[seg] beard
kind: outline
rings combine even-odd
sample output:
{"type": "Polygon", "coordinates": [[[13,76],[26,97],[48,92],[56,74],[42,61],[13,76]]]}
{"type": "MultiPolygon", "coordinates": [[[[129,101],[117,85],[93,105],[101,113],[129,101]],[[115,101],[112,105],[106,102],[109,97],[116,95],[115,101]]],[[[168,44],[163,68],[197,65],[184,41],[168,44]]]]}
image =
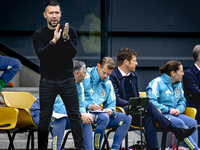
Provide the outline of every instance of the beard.
{"type": "Polygon", "coordinates": [[[56,24],[52,24],[50,20],[48,23],[48,24],[53,27],[56,27],[58,25],[59,21],[58,20],[56,24]]]}

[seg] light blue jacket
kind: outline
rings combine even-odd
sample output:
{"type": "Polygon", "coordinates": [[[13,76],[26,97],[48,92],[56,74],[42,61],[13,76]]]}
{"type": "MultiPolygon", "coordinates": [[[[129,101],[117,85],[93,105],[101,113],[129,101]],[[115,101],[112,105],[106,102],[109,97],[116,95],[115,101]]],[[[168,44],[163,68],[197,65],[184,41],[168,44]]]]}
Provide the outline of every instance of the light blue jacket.
{"type": "Polygon", "coordinates": [[[154,79],[150,82],[146,89],[147,95],[147,97],[150,97],[150,101],[159,109],[160,109],[163,114],[165,114],[169,113],[171,108],[176,108],[180,110],[180,113],[183,113],[185,110],[186,105],[186,101],[182,88],[182,84],[181,82],[175,83],[172,86],[171,77],[164,73],[161,76],[154,79]]]}
{"type": "MultiPolygon", "coordinates": [[[[55,100],[54,104],[53,109],[56,113],[67,114],[64,103],[63,102],[59,94],[58,94],[55,100]]],[[[37,99],[34,103],[33,103],[30,109],[31,113],[33,112],[34,114],[34,111],[39,110],[40,110],[39,97],[39,95],[37,99]]]]}
{"type": "Polygon", "coordinates": [[[65,106],[59,94],[58,94],[56,98],[54,103],[53,110],[54,111],[57,113],[63,114],[67,114],[65,106]]]}
{"type": "Polygon", "coordinates": [[[111,109],[114,111],[113,116],[116,112],[116,101],[115,92],[113,88],[112,82],[109,79],[109,77],[104,80],[105,81],[100,80],[100,79],[99,75],[97,71],[97,67],[89,68],[88,66],[87,71],[87,75],[84,80],[83,82],[84,92],[85,96],[84,105],[81,105],[85,108],[81,108],[81,112],[87,111],[89,105],[93,105],[94,104],[93,101],[98,105],[104,104],[103,105],[104,109],[111,109]]]}
{"type": "Polygon", "coordinates": [[[77,83],[77,87],[79,100],[79,111],[82,113],[86,113],[87,112],[86,107],[87,109],[87,103],[85,101],[84,87],[82,81],[81,83],[77,83]]]}

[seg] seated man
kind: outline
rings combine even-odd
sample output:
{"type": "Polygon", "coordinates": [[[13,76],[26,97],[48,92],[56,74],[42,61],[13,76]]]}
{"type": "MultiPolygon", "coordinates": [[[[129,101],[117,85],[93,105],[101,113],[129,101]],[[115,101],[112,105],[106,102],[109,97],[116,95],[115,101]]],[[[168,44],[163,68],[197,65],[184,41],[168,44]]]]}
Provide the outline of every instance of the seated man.
{"type": "Polygon", "coordinates": [[[193,56],[195,63],[188,69],[184,72],[183,81],[184,91],[184,95],[187,101],[187,106],[191,107],[195,107],[197,110],[196,119],[199,125],[200,123],[200,45],[196,45],[193,50],[193,56]]]}
{"type": "MultiPolygon", "coordinates": [[[[130,97],[139,97],[138,86],[137,76],[135,72],[134,72],[137,65],[138,64],[136,60],[137,55],[134,50],[132,50],[128,48],[123,48],[118,51],[117,58],[117,65],[113,71],[110,76],[110,81],[111,79],[116,95],[116,105],[124,108],[126,112],[127,108],[129,102],[130,97]]],[[[195,129],[183,129],[177,128],[173,125],[172,125],[170,121],[163,116],[154,105],[150,102],[149,101],[147,109],[147,112],[144,119],[144,123],[146,134],[146,138],[149,150],[158,149],[159,149],[157,141],[157,130],[155,124],[156,121],[163,129],[168,130],[174,133],[178,140],[182,142],[183,138],[187,137],[193,133],[195,129]]],[[[133,121],[137,120],[133,118],[133,121]]]]}
{"type": "MultiPolygon", "coordinates": [[[[60,150],[62,140],[65,129],[69,129],[71,128],[69,119],[67,116],[67,114],[65,106],[60,96],[61,95],[57,95],[54,105],[53,109],[53,113],[52,118],[50,124],[50,128],[52,131],[52,136],[53,140],[52,147],[53,150],[60,150]]],[[[84,79],[84,78],[86,74],[86,66],[84,62],[80,61],[75,61],[74,59],[74,74],[77,85],[77,87],[79,86],[84,79]]],[[[39,122],[39,114],[40,112],[39,97],[32,105],[30,109],[33,120],[33,121],[37,126],[39,122]]],[[[91,123],[93,120],[91,114],[85,113],[81,113],[81,119],[84,124],[91,124],[91,123]]],[[[91,139],[90,139],[91,141],[93,140],[91,139]]]]}
{"type": "MultiPolygon", "coordinates": [[[[111,149],[119,150],[121,144],[129,129],[129,127],[131,123],[132,117],[127,115],[123,113],[116,113],[116,99],[115,94],[112,83],[109,79],[109,76],[115,66],[115,64],[112,58],[108,57],[103,57],[97,65],[96,67],[91,68],[87,68],[87,75],[82,83],[84,88],[85,100],[81,102],[79,100],[80,105],[82,105],[82,108],[80,109],[81,113],[85,113],[89,110],[93,116],[93,123],[96,127],[94,133],[94,149],[96,150],[100,150],[101,148],[101,144],[106,128],[117,127],[114,137],[113,142],[111,149]],[[103,104],[103,109],[102,111],[100,105],[103,104]]],[[[83,124],[83,133],[84,137],[85,147],[90,147],[91,150],[93,148],[93,144],[91,140],[86,138],[88,134],[92,132],[92,126],[83,124]]]]}
{"type": "Polygon", "coordinates": [[[0,55],[0,70],[3,71],[4,71],[2,75],[0,77],[0,92],[2,88],[6,86],[9,81],[13,78],[20,69],[21,68],[21,64],[19,60],[15,58],[4,56],[0,55]]]}

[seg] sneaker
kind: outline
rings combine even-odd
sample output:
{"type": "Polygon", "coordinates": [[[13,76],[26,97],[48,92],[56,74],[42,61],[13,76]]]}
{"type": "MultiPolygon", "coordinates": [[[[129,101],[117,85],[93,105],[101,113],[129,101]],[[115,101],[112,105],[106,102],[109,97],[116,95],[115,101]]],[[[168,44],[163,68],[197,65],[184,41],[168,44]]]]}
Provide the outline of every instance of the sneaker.
{"type": "Polygon", "coordinates": [[[173,133],[174,133],[174,134],[179,141],[183,141],[185,137],[186,138],[188,137],[197,129],[194,127],[190,129],[186,129],[174,127],[172,127],[170,131],[173,133]]]}

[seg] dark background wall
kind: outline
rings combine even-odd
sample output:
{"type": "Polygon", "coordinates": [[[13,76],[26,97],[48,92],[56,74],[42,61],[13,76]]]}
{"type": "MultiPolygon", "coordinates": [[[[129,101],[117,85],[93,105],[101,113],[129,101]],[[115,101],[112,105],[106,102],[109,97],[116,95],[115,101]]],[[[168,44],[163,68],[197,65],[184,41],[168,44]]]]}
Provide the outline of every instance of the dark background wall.
{"type": "MultiPolygon", "coordinates": [[[[108,56],[112,57],[116,60],[117,51],[121,48],[128,47],[135,50],[138,54],[138,62],[139,64],[136,71],[139,78],[139,85],[140,91],[144,91],[149,81],[159,75],[158,68],[170,60],[180,60],[185,69],[193,64],[192,51],[194,46],[200,43],[200,0],[194,0],[190,1],[186,0],[141,0],[109,0],[109,12],[108,17],[109,21],[108,26],[108,56]]],[[[7,47],[9,49],[23,56],[37,65],[39,65],[39,61],[35,54],[32,42],[32,36],[33,32],[47,25],[43,15],[44,6],[47,0],[22,0],[18,1],[6,0],[2,0],[0,7],[1,16],[0,27],[0,43],[7,47]]],[[[59,0],[62,12],[61,23],[69,22],[71,26],[76,28],[78,36],[78,53],[76,58],[85,61],[89,67],[90,66],[96,65],[100,58],[100,54],[94,53],[89,54],[84,52],[79,38],[85,33],[79,30],[80,26],[84,21],[84,17],[94,9],[100,12],[101,8],[96,6],[96,3],[100,2],[100,0],[77,0],[59,0]]],[[[0,49],[0,51],[5,51],[5,49],[0,49]]]]}

